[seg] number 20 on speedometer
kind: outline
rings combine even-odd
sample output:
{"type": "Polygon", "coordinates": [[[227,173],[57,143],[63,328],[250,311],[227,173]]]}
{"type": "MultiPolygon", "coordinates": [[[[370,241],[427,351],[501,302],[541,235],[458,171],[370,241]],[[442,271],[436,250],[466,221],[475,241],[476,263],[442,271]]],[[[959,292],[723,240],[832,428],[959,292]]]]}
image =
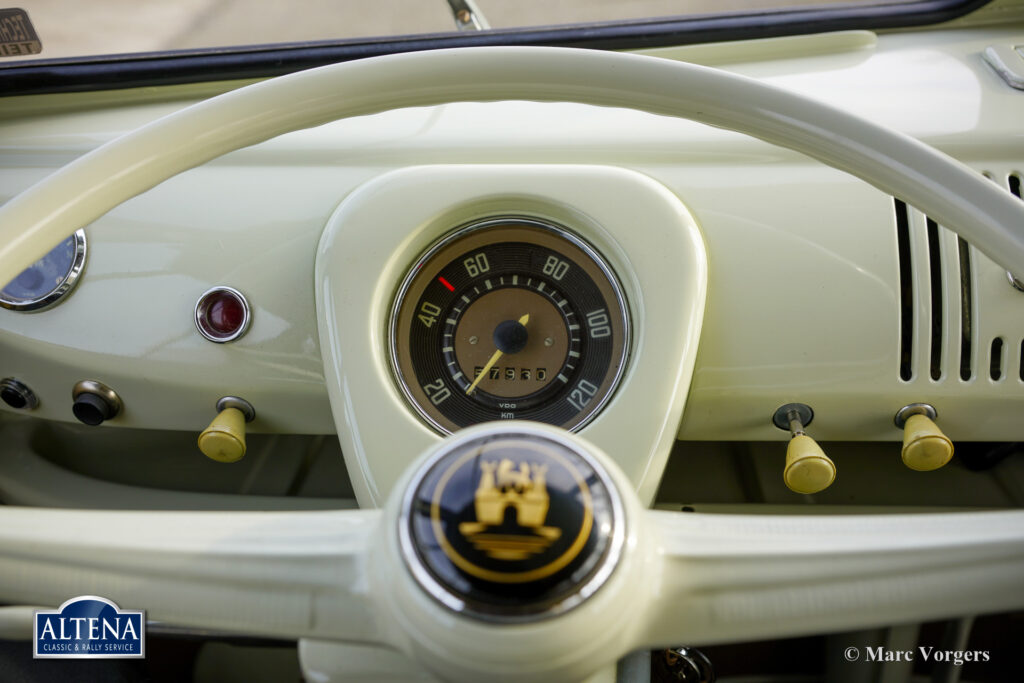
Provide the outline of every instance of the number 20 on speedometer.
{"type": "Polygon", "coordinates": [[[389,334],[391,361],[398,383],[409,402],[427,422],[443,433],[485,421],[503,419],[534,420],[577,430],[595,416],[613,394],[626,366],[630,332],[628,310],[616,277],[598,253],[580,238],[560,226],[532,219],[504,218],[479,222],[453,232],[428,250],[405,277],[392,309],[389,334]]]}

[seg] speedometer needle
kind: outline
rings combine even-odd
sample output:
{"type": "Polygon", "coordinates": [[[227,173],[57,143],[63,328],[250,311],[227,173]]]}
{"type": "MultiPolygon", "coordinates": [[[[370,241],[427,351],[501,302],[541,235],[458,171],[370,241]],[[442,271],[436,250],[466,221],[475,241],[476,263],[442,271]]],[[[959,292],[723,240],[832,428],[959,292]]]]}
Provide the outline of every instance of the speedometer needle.
{"type": "MultiPolygon", "coordinates": [[[[489,372],[489,371],[504,354],[503,350],[499,348],[494,353],[473,382],[467,389],[465,393],[468,395],[472,393],[480,382],[489,372]]],[[[525,314],[518,319],[518,324],[524,327],[529,323],[530,314],[525,314]]]]}

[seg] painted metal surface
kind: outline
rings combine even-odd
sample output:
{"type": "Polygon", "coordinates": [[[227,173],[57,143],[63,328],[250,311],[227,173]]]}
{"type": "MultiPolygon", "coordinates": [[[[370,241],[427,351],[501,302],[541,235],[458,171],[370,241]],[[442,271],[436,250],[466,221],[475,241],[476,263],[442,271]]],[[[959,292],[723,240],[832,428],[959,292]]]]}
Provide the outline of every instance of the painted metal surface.
{"type": "MultiPolygon", "coordinates": [[[[999,382],[980,375],[965,383],[949,373],[937,383],[919,368],[910,384],[897,379],[898,282],[890,199],[872,188],[778,148],[705,126],[620,109],[518,102],[409,109],[343,121],[282,137],[185,173],[127,202],[88,229],[94,248],[88,276],[70,304],[22,320],[0,311],[7,374],[24,377],[43,399],[38,413],[50,419],[73,420],[64,395],[85,375],[99,377],[125,397],[126,409],[113,425],[199,430],[208,420],[208,406],[224,393],[240,394],[260,411],[252,431],[332,432],[313,298],[312,257],[323,226],[339,201],[362,183],[399,166],[429,163],[612,163],[646,173],[680,197],[700,221],[711,256],[708,311],[697,369],[679,434],[684,438],[781,439],[768,422],[771,411],[788,399],[814,403],[819,415],[816,437],[830,439],[897,439],[890,413],[911,400],[936,400],[951,438],[1014,438],[1019,365],[1010,340],[1019,341],[1020,299],[993,279],[985,258],[977,257],[979,322],[985,337],[1006,336],[1006,369],[999,382]],[[226,282],[253,294],[254,328],[229,351],[203,341],[188,325],[191,304],[207,287],[226,282]],[[784,325],[778,291],[798,291],[802,323],[784,325]],[[976,434],[978,400],[985,401],[986,433],[976,434]]],[[[1022,31],[1010,26],[995,30],[882,36],[877,43],[846,37],[829,49],[824,41],[785,50],[781,40],[766,48],[777,60],[730,63],[730,69],[828,102],[937,145],[977,168],[1003,175],[1021,167],[1014,141],[1024,104],[978,57],[987,44],[1018,41],[1022,31]]],[[[136,95],[80,95],[80,110],[49,95],[6,102],[0,127],[4,151],[0,174],[8,196],[112,136],[180,108],[192,96],[188,88],[172,88],[168,97],[133,107],[113,106],[136,95]]],[[[682,49],[677,57],[701,59],[700,51],[682,49]]],[[[634,208],[638,224],[647,221],[642,208],[634,208]]]]}
{"type": "Polygon", "coordinates": [[[652,500],[678,424],[696,355],[706,291],[707,265],[702,238],[686,208],[662,186],[635,172],[600,166],[420,166],[387,174],[359,188],[341,204],[324,231],[316,262],[316,295],[328,388],[342,449],[358,498],[363,505],[380,504],[415,455],[441,439],[407,404],[391,372],[385,338],[396,284],[427,247],[455,227],[492,215],[516,214],[554,222],[572,230],[600,251],[619,277],[633,318],[634,337],[626,371],[620,386],[599,417],[580,432],[615,456],[647,501],[652,500]],[[636,221],[636,207],[643,207],[644,221],[636,221]],[[657,295],[671,282],[670,296],[657,295]]]}
{"type": "MultiPolygon", "coordinates": [[[[914,350],[910,381],[899,379],[899,270],[892,200],[883,193],[789,152],[731,133],[623,109],[515,102],[412,109],[354,119],[283,137],[183,174],[123,205],[88,228],[93,251],[88,276],[67,304],[34,316],[0,315],[0,376],[21,376],[40,392],[42,417],[69,421],[68,389],[85,376],[103,379],[126,399],[122,425],[199,431],[217,397],[236,393],[257,407],[256,431],[333,431],[335,420],[362,503],[380,501],[386,488],[402,489],[403,466],[438,439],[405,411],[385,372],[382,318],[398,272],[454,218],[514,201],[576,220],[629,280],[631,302],[644,304],[628,406],[624,396],[583,434],[612,453],[626,472],[615,474],[624,492],[639,486],[641,496],[629,509],[637,525],[627,569],[571,620],[517,634],[536,654],[535,676],[564,679],[640,643],[742,639],[1014,607],[1023,595],[1019,512],[887,517],[805,518],[643,513],[677,432],[684,438],[782,439],[768,420],[779,403],[813,402],[816,438],[899,439],[892,412],[909,401],[932,401],[953,438],[1019,438],[1020,368],[1012,346],[1024,336],[1023,296],[972,246],[978,339],[1005,338],[1003,376],[990,378],[984,342],[974,348],[972,380],[958,378],[953,327],[940,340],[946,351],[939,379],[931,379],[928,352],[914,350]],[[190,319],[196,295],[222,281],[253,293],[254,326],[230,351],[199,339],[190,319]],[[682,205],[693,220],[671,219],[673,241],[698,224],[707,252],[707,313],[698,315],[693,291],[680,295],[679,252],[652,243],[682,205]],[[432,173],[406,205],[388,198],[404,174],[432,173]],[[381,210],[346,235],[341,219],[358,204],[381,210]],[[333,392],[360,391],[328,406],[323,357],[333,392]],[[892,577],[901,572],[904,603],[891,600],[892,577]],[[703,317],[700,352],[692,358],[693,324],[703,317]],[[316,296],[331,310],[317,329],[316,296]],[[665,370],[661,358],[677,378],[647,376],[665,370]],[[589,662],[560,660],[567,651],[589,662]]],[[[96,560],[87,532],[104,523],[111,566],[101,572],[112,595],[137,593],[161,618],[265,633],[385,641],[447,676],[478,680],[481,650],[493,680],[521,678],[523,665],[502,634],[446,614],[413,587],[390,531],[380,532],[385,513],[153,517],[141,528],[138,516],[8,510],[3,563],[5,600],[43,602],[79,583],[67,559],[96,560]],[[156,598],[142,593],[154,584],[123,577],[126,562],[159,578],[156,598]],[[274,602],[265,600],[270,579],[284,586],[274,602]],[[167,552],[176,548],[185,558],[169,566],[167,552]]],[[[808,94],[931,142],[1000,181],[1022,170],[1019,124],[1024,104],[979,58],[983,46],[1022,35],[1013,29],[883,36],[876,46],[732,67],[808,94]]],[[[8,196],[113,135],[179,108],[190,95],[177,89],[172,101],[109,107],[86,94],[78,111],[66,111],[66,100],[41,98],[0,112],[0,186],[8,196]]],[[[37,447],[7,414],[3,457],[22,501],[46,503],[46,482],[61,474],[49,461],[22,457],[37,447]]],[[[54,491],[87,506],[107,497],[134,504],[141,492],[112,485],[83,492],[83,479],[64,476],[54,491]]],[[[302,650],[307,674],[345,675],[344,650],[307,641],[302,650]]],[[[956,236],[941,231],[945,319],[957,316],[956,236]]],[[[872,463],[859,468],[867,489],[890,487],[891,501],[923,488],[872,463]]],[[[930,276],[916,268],[916,337],[927,340],[930,276]]],[[[929,253],[927,219],[912,211],[909,242],[915,255],[929,253]]],[[[211,503],[166,490],[154,504],[168,507],[211,503]]],[[[846,448],[848,460],[875,454],[859,443],[846,448]]]]}
{"type": "Polygon", "coordinates": [[[399,107],[426,106],[469,100],[490,102],[512,99],[577,102],[602,106],[630,106],[655,114],[685,118],[745,133],[807,154],[929,210],[936,219],[966,236],[998,263],[1024,262],[1024,239],[1014,228],[1024,217],[1024,208],[952,159],[910,137],[809,98],[722,71],[639,56],[568,49],[498,47],[389,56],[314,69],[260,83],[212,99],[138,129],[82,157],[6,203],[0,211],[0,279],[13,278],[23,266],[44,255],[55,238],[101,216],[128,199],[181,172],[239,148],[342,117],[371,114],[399,107]]]}
{"type": "MultiPolygon", "coordinates": [[[[623,490],[640,488],[628,567],[568,621],[517,634],[536,654],[538,679],[583,675],[624,648],[679,639],[707,642],[801,633],[1013,606],[1022,596],[1019,513],[792,519],[640,512],[662,472],[679,424],[682,438],[784,438],[768,421],[777,404],[795,399],[814,404],[816,438],[899,439],[892,413],[907,401],[930,400],[953,438],[1019,438],[1020,370],[1011,341],[1020,342],[1024,296],[1007,286],[1005,273],[972,247],[978,339],[1006,338],[1004,375],[988,378],[985,344],[976,345],[972,380],[956,376],[954,330],[943,333],[947,362],[933,380],[928,353],[915,348],[910,381],[899,379],[899,270],[892,200],[875,188],[762,142],[702,126],[624,110],[568,104],[507,102],[454,104],[350,120],[283,137],[187,172],[130,201],[88,228],[92,253],[88,276],[69,303],[31,317],[0,313],[1,374],[26,377],[43,398],[37,415],[70,420],[70,405],[59,402],[75,381],[92,376],[116,387],[127,403],[121,425],[200,430],[216,398],[230,392],[254,402],[260,431],[338,431],[361,504],[374,504],[402,486],[402,469],[438,439],[404,408],[386,372],[383,320],[399,274],[447,226],[511,203],[579,224],[624,277],[640,332],[627,385],[584,435],[615,457],[623,490]],[[228,352],[196,335],[190,312],[199,292],[225,282],[251,294],[254,328],[228,352]],[[701,245],[707,247],[707,313],[700,315],[702,277],[701,245]],[[912,605],[891,600],[892,576],[906,570],[900,593],[912,605]],[[959,590],[943,602],[930,599],[952,578],[959,590]],[[686,241],[695,270],[679,268],[686,241]]],[[[478,651],[494,680],[522,678],[522,663],[503,634],[461,621],[415,591],[389,531],[379,532],[395,510],[354,514],[314,513],[223,518],[154,516],[138,538],[138,517],[83,516],[81,512],[9,515],[4,546],[20,556],[0,566],[24,585],[1,582],[15,599],[43,601],[77,581],[65,568],[69,557],[97,557],[85,532],[92,524],[125,524],[108,545],[114,566],[102,573],[112,595],[146,590],[146,583],[123,578],[124,561],[161,577],[156,597],[137,594],[167,620],[263,633],[386,641],[447,677],[478,679],[478,651]],[[170,546],[184,553],[169,587],[166,579],[170,546]],[[273,602],[264,600],[270,579],[286,587],[273,602]],[[48,547],[34,530],[46,526],[57,530],[48,547]],[[195,560],[199,548],[218,550],[208,564],[195,560]],[[203,583],[220,570],[220,585],[203,583]]],[[[1022,170],[1018,128],[1023,105],[977,57],[993,35],[884,36],[877,47],[735,68],[802,91],[933,142],[1000,181],[1022,170]]],[[[22,120],[11,114],[0,126],[2,187],[12,194],[51,169],[37,166],[40,153],[58,165],[122,130],[178,108],[175,101],[22,120]]],[[[351,674],[337,645],[309,641],[302,645],[306,674],[351,674]]],[[[948,268],[941,270],[945,319],[956,318],[955,235],[939,231],[948,268]]],[[[65,476],[56,487],[86,504],[108,496],[131,502],[139,492],[114,485],[82,493],[82,480],[65,476]]],[[[930,276],[919,264],[913,273],[919,337],[927,340],[930,276]]],[[[37,504],[53,464],[36,459],[17,486],[37,504]]],[[[911,251],[927,257],[930,231],[923,214],[910,212],[911,251]]],[[[22,472],[35,445],[21,432],[4,461],[22,472]]],[[[204,503],[165,491],[167,507],[204,503]]]]}

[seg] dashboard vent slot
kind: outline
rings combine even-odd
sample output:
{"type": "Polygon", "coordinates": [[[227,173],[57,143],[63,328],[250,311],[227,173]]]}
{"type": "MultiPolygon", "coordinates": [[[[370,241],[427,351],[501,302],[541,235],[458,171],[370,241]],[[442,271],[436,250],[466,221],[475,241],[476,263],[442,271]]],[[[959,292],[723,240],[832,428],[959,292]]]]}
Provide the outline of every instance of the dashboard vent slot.
{"type": "Polygon", "coordinates": [[[960,279],[960,308],[961,312],[960,329],[960,378],[964,381],[970,380],[973,374],[971,360],[973,331],[972,314],[972,280],[971,257],[969,245],[962,237],[957,236],[960,279]]]}
{"type": "MultiPolygon", "coordinates": [[[[1021,191],[1021,175],[1016,173],[1012,173],[1008,175],[1008,186],[1011,193],[1020,199],[1022,198],[1021,191]]],[[[1024,383],[1024,339],[1022,339],[1020,348],[1019,365],[1019,378],[1024,383]]]]}
{"type": "Polygon", "coordinates": [[[1024,382],[1024,340],[1022,340],[1020,348],[1019,371],[1019,376],[1021,381],[1024,382]]]}
{"type": "Polygon", "coordinates": [[[910,381],[913,376],[912,368],[913,354],[914,309],[913,298],[913,277],[910,238],[909,218],[907,205],[898,199],[894,199],[894,206],[896,222],[900,286],[900,378],[904,381],[910,381]]]}
{"type": "Polygon", "coordinates": [[[938,225],[931,218],[926,218],[926,230],[928,250],[929,272],[929,283],[931,310],[930,341],[930,375],[932,379],[937,381],[942,378],[943,360],[942,354],[944,325],[943,324],[944,313],[942,277],[943,279],[942,258],[938,225]]]}
{"type": "Polygon", "coordinates": [[[990,378],[997,381],[1001,379],[1003,374],[1003,363],[1002,359],[1003,345],[1003,341],[1001,337],[997,337],[992,341],[990,353],[990,378]]]}

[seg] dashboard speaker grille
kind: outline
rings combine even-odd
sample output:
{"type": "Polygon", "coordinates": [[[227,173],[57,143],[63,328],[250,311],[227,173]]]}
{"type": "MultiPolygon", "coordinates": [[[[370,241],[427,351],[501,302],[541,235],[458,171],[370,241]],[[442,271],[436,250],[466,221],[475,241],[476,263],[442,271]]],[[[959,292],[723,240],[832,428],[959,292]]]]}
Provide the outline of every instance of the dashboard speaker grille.
{"type": "MultiPolygon", "coordinates": [[[[962,237],[948,230],[899,199],[894,199],[894,211],[900,286],[900,321],[899,378],[908,383],[927,377],[933,384],[948,381],[972,382],[980,376],[998,382],[1017,375],[1024,383],[1024,327],[1017,323],[1020,317],[1006,314],[1008,304],[1016,309],[1014,293],[1008,293],[1006,274],[989,259],[975,249],[962,237]]],[[[1014,171],[983,174],[1021,199],[1022,174],[1014,171]]],[[[1019,304],[1024,308],[1024,293],[1019,304]]]]}

